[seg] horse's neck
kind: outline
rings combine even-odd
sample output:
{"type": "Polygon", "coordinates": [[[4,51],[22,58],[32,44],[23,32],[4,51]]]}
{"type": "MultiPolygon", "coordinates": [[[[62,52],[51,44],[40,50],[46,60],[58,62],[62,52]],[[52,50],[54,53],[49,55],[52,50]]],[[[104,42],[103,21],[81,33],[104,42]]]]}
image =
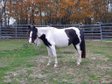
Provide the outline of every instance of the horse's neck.
{"type": "Polygon", "coordinates": [[[41,36],[43,34],[47,34],[49,30],[50,32],[52,28],[50,27],[40,27],[42,28],[38,28],[38,36],[41,36]]]}

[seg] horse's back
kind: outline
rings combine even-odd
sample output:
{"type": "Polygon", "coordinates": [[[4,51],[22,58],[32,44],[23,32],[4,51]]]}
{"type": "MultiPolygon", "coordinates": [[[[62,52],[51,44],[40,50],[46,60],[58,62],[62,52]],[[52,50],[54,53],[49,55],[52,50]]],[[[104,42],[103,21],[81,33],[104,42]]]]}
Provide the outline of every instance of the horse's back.
{"type": "MultiPolygon", "coordinates": [[[[50,35],[52,39],[51,39],[53,43],[54,41],[54,44],[58,47],[64,47],[70,45],[73,41],[70,40],[71,38],[76,38],[77,36],[77,34],[79,34],[79,29],[75,27],[64,28],[62,29],[52,28],[51,26],[50,33],[51,31],[50,35]],[[71,42],[70,43],[70,41],[71,41],[71,42]]],[[[79,36],[80,35],[78,35],[78,36],[79,36]]],[[[77,39],[75,39],[75,40],[76,40],[77,39]]]]}

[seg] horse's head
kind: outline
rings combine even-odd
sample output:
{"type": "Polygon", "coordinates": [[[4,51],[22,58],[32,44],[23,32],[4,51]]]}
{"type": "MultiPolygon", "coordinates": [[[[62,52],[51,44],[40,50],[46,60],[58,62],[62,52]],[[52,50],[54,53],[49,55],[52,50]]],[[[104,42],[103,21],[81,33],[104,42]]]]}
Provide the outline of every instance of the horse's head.
{"type": "Polygon", "coordinates": [[[30,25],[28,26],[29,30],[29,43],[35,43],[35,42],[37,38],[37,32],[38,32],[37,28],[33,25],[30,25]]]}

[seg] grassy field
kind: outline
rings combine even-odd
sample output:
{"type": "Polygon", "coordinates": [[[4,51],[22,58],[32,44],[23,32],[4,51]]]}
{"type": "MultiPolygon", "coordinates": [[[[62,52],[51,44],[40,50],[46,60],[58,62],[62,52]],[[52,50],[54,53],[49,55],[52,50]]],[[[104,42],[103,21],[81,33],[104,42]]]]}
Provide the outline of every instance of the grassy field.
{"type": "Polygon", "coordinates": [[[57,49],[58,57],[59,64],[57,68],[53,68],[53,64],[49,65],[51,66],[46,66],[48,60],[47,51],[45,47],[46,46],[35,47],[37,46],[28,44],[26,40],[18,40],[14,39],[16,40],[0,40],[0,84],[112,84],[112,41],[86,41],[87,49],[87,58],[82,60],[82,62],[80,66],[76,66],[76,54],[77,56],[75,49],[71,46],[64,48],[57,49]]]}

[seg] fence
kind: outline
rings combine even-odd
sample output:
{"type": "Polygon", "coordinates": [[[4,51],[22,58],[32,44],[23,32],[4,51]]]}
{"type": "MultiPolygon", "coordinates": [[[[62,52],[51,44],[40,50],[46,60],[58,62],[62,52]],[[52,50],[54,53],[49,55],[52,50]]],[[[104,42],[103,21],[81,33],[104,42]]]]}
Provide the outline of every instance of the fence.
{"type": "Polygon", "coordinates": [[[18,26],[14,27],[6,27],[0,28],[0,39],[8,39],[15,38],[13,39],[22,38],[27,38],[28,37],[27,30],[28,32],[28,28],[23,26],[18,26]]]}
{"type": "MultiPolygon", "coordinates": [[[[74,24],[70,25],[49,25],[52,26],[59,28],[62,28],[74,26],[79,28],[82,29],[85,35],[85,38],[88,39],[112,39],[112,24],[97,24],[85,25],[77,24],[74,24]]],[[[16,39],[21,38],[21,39],[29,37],[28,36],[28,26],[26,25],[20,25],[16,26],[12,26],[8,27],[0,28],[0,39],[7,39],[5,38],[9,39],[13,38],[16,39]]],[[[44,24],[43,26],[45,26],[44,24]]]]}

